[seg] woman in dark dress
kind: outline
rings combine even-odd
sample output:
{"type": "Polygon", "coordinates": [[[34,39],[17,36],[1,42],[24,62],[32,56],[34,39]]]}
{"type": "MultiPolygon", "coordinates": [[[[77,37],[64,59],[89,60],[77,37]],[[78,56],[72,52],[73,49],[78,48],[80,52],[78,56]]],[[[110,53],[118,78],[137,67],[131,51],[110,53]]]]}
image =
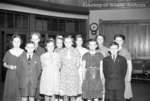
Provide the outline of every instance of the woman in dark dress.
{"type": "Polygon", "coordinates": [[[3,101],[19,101],[20,99],[19,92],[18,81],[16,75],[16,68],[17,70],[16,64],[18,60],[18,59],[22,54],[24,51],[24,50],[20,48],[21,42],[21,37],[18,35],[13,35],[12,38],[12,45],[13,47],[7,51],[3,59],[4,64],[3,62],[3,64],[5,68],[6,66],[7,70],[5,81],[4,88],[3,98],[3,101]]]}
{"type": "Polygon", "coordinates": [[[102,66],[99,64],[103,63],[100,61],[103,59],[103,55],[99,52],[96,51],[97,45],[95,40],[89,40],[89,52],[85,53],[82,58],[82,65],[84,69],[83,76],[83,82],[82,87],[83,97],[84,99],[93,100],[93,99],[98,101],[98,98],[102,98],[103,92],[102,78],[101,74],[102,70],[100,66],[102,66]]]}

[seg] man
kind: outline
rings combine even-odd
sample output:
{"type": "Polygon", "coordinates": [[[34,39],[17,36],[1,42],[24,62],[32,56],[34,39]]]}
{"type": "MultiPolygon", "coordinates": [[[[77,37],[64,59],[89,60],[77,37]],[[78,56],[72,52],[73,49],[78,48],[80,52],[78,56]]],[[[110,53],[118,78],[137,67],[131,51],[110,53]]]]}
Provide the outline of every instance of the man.
{"type": "Polygon", "coordinates": [[[35,101],[35,95],[37,87],[38,80],[39,74],[40,76],[41,68],[40,57],[34,53],[34,51],[35,47],[33,42],[27,42],[26,45],[25,50],[26,48],[26,53],[25,53],[21,56],[20,57],[17,63],[17,68],[18,66],[17,72],[19,84],[21,96],[22,97],[22,101],[28,101],[28,97],[29,99],[29,101],[35,101]]]}
{"type": "MultiPolygon", "coordinates": [[[[35,48],[34,53],[39,56],[41,56],[41,53],[42,55],[45,51],[46,50],[39,45],[39,44],[41,36],[39,32],[33,32],[31,33],[31,37],[30,41],[31,41],[35,44],[35,48]]],[[[41,75],[40,74],[38,79],[38,83],[37,87],[38,85],[36,92],[36,100],[39,101],[40,101],[41,98],[39,92],[40,79],[41,75]]]]}
{"type": "Polygon", "coordinates": [[[125,58],[119,55],[118,56],[119,46],[116,42],[112,42],[110,45],[110,50],[109,48],[110,54],[110,56],[105,57],[103,60],[103,73],[105,81],[105,101],[124,101],[124,97],[125,83],[125,79],[127,68],[127,62],[125,58]]]}
{"type": "Polygon", "coordinates": [[[128,66],[126,75],[125,80],[125,91],[124,96],[126,100],[127,101],[132,101],[130,100],[134,97],[133,96],[131,84],[132,70],[132,58],[130,52],[129,53],[128,48],[127,50],[124,46],[125,38],[125,36],[121,34],[116,34],[114,37],[115,43],[116,41],[119,45],[119,55],[120,55],[126,58],[127,62],[127,68],[128,66]]]}
{"type": "Polygon", "coordinates": [[[39,44],[41,36],[39,32],[33,32],[32,31],[31,36],[30,42],[31,40],[35,45],[35,51],[34,49],[35,54],[39,55],[39,56],[45,52],[45,49],[40,46],[39,44]]]}

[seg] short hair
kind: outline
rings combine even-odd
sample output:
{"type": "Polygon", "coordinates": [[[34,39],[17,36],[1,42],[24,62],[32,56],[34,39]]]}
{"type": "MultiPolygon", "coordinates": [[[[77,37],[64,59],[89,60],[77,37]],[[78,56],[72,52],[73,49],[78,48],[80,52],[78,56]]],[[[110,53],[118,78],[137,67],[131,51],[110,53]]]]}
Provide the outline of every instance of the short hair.
{"type": "Polygon", "coordinates": [[[89,50],[89,43],[91,42],[95,42],[97,46],[97,42],[95,38],[91,39],[88,39],[86,43],[86,46],[89,50]]]}
{"type": "Polygon", "coordinates": [[[114,41],[110,43],[109,46],[110,47],[114,45],[116,45],[119,49],[119,44],[116,42],[114,41]]]}
{"type": "Polygon", "coordinates": [[[96,42],[96,43],[98,42],[94,39],[89,39],[88,41],[88,45],[90,42],[96,42]]]}
{"type": "Polygon", "coordinates": [[[64,38],[63,35],[59,35],[61,34],[57,35],[56,36],[55,41],[60,40],[62,40],[63,42],[64,38]]]}
{"type": "Polygon", "coordinates": [[[121,39],[125,41],[125,36],[122,34],[117,34],[114,36],[114,40],[118,37],[123,38],[121,39]]]}
{"type": "Polygon", "coordinates": [[[37,35],[39,38],[40,39],[41,38],[41,34],[38,32],[31,32],[31,37],[30,35],[31,39],[33,35],[37,35]]]}
{"type": "Polygon", "coordinates": [[[56,34],[56,39],[63,39],[63,35],[58,34],[57,36],[56,34]]]}
{"type": "Polygon", "coordinates": [[[50,38],[45,41],[45,46],[46,48],[47,44],[51,42],[54,43],[55,46],[55,42],[54,39],[50,37],[50,38]]]}
{"type": "Polygon", "coordinates": [[[98,34],[96,37],[96,41],[99,36],[103,37],[104,41],[106,37],[104,37],[106,36],[102,34],[98,34]]]}
{"type": "Polygon", "coordinates": [[[76,41],[77,39],[78,38],[82,38],[83,39],[82,35],[81,34],[77,34],[75,37],[76,41]]]}
{"type": "Polygon", "coordinates": [[[64,40],[68,38],[72,39],[73,42],[73,38],[72,35],[68,34],[70,35],[66,35],[64,38],[64,40]]]}
{"type": "Polygon", "coordinates": [[[30,41],[27,41],[25,46],[29,45],[27,44],[31,44],[35,45],[34,42],[33,42],[29,40],[30,41]]]}
{"type": "Polygon", "coordinates": [[[20,35],[18,34],[13,34],[11,38],[11,43],[14,39],[15,38],[19,38],[22,44],[22,40],[20,35]]]}
{"type": "Polygon", "coordinates": [[[15,38],[19,38],[21,42],[21,45],[23,41],[20,35],[18,34],[13,34],[10,41],[10,47],[13,47],[13,44],[12,43],[15,38]]]}

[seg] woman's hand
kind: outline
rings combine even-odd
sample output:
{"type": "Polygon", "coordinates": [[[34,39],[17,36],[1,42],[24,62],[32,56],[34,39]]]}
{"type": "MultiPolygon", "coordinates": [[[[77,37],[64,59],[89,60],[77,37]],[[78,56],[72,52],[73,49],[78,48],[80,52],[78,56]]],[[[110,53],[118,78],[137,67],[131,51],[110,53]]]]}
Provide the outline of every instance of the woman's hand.
{"type": "Polygon", "coordinates": [[[9,69],[14,70],[16,70],[16,66],[12,65],[9,65],[9,69]]]}

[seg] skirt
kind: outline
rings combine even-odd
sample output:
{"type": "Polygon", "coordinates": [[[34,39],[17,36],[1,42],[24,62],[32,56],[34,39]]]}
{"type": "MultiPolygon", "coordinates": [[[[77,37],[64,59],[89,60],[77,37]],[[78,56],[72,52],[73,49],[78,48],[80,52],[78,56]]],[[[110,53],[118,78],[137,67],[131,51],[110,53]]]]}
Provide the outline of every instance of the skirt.
{"type": "Polygon", "coordinates": [[[82,88],[82,92],[83,98],[88,99],[102,98],[103,94],[103,87],[102,82],[100,78],[100,75],[99,72],[100,74],[99,70],[96,70],[88,69],[86,73],[86,76],[84,80],[83,81],[82,88]]]}
{"type": "Polygon", "coordinates": [[[18,80],[16,75],[16,71],[14,70],[7,70],[5,81],[4,88],[3,97],[3,101],[18,101],[22,98],[20,98],[19,87],[18,80]]]}

